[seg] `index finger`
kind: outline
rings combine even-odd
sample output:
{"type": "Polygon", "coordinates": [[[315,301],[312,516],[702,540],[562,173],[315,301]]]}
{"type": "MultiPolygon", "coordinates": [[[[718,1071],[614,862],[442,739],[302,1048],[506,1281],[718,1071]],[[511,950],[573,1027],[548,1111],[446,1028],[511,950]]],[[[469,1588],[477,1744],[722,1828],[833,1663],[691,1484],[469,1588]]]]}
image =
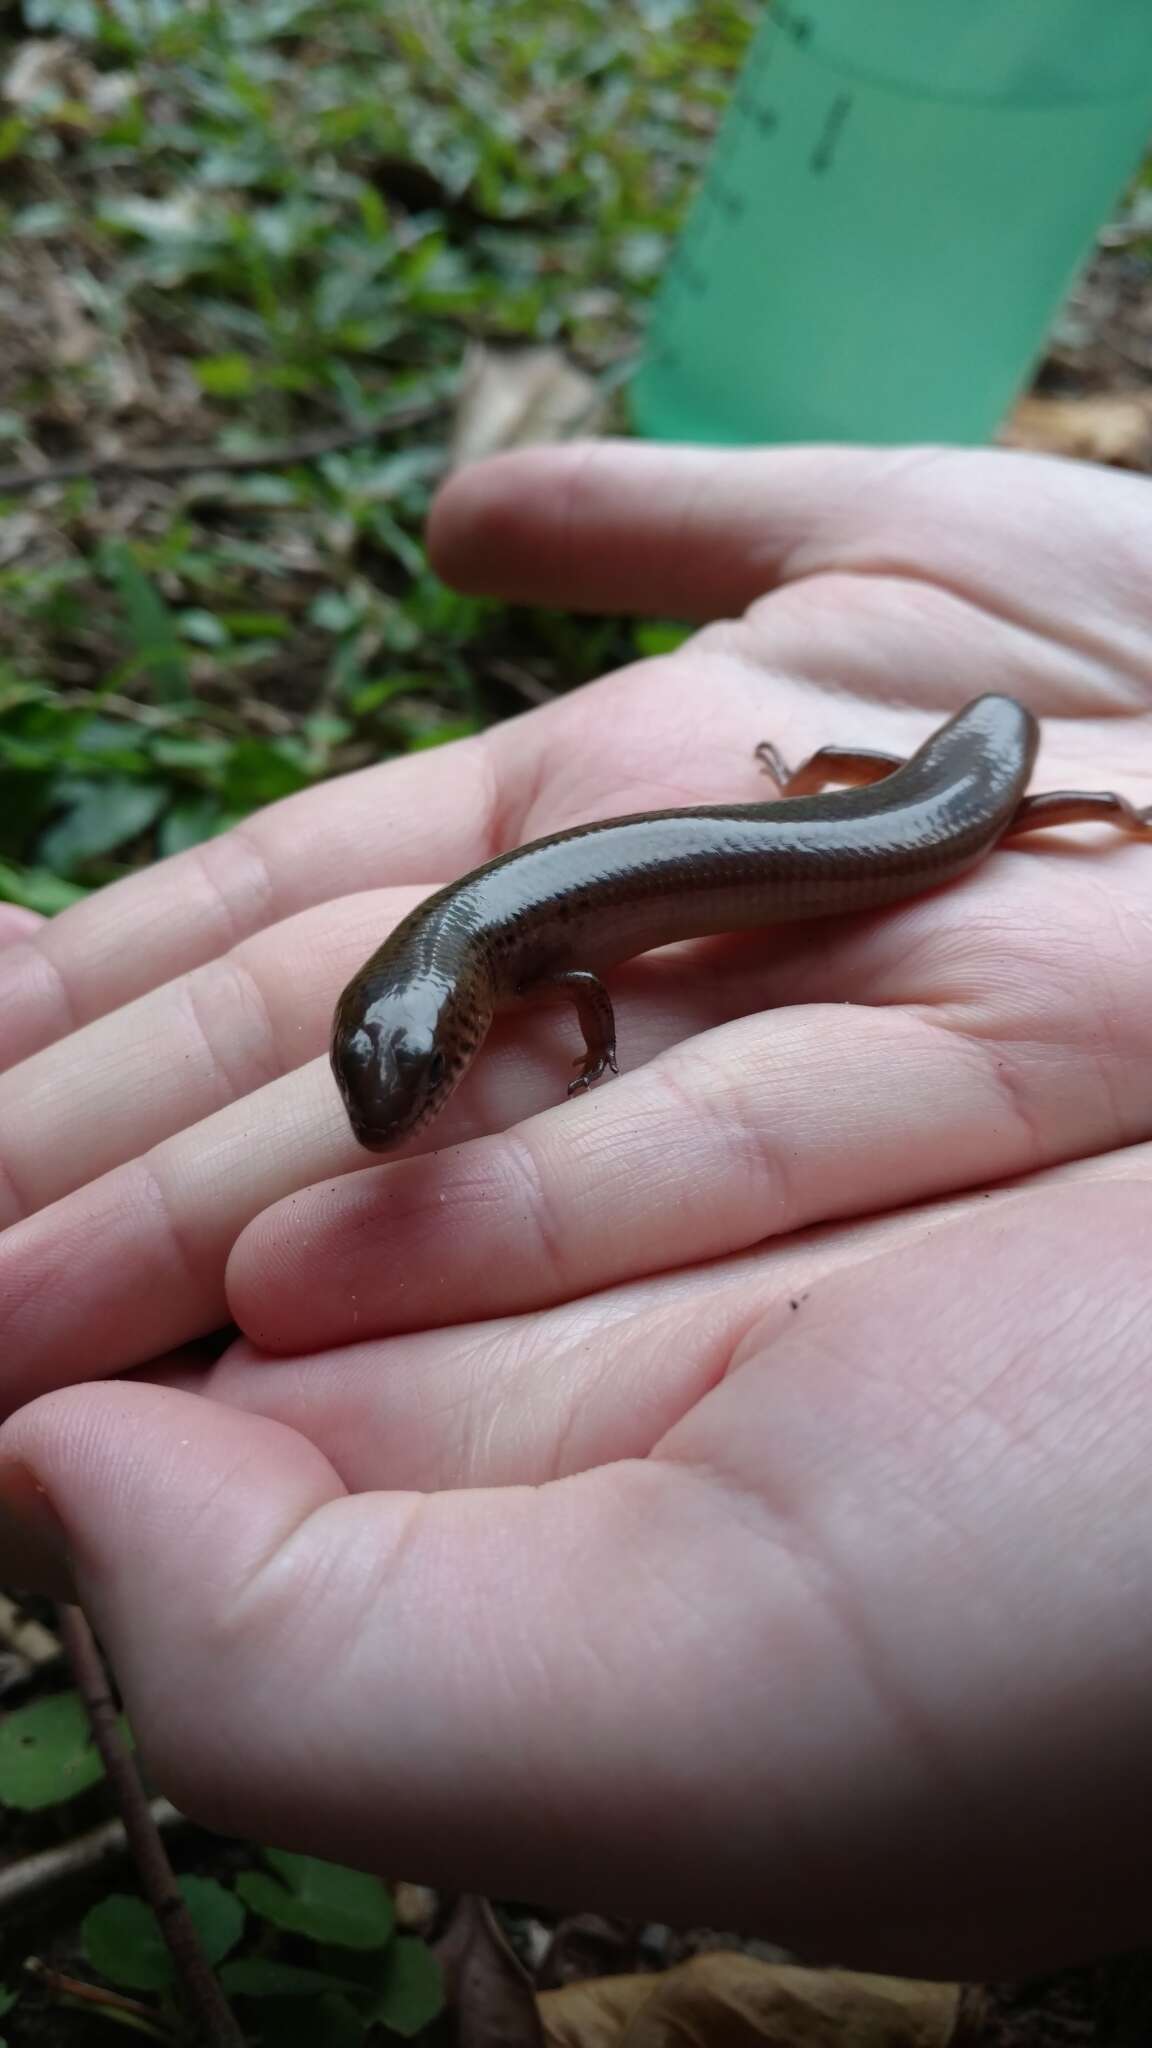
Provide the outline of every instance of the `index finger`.
{"type": "Polygon", "coordinates": [[[11,1065],[68,1031],[225,950],[237,940],[302,908],[383,880],[426,882],[447,866],[466,866],[484,857],[492,830],[495,802],[491,753],[480,739],[456,743],[437,758],[430,752],[359,772],[280,801],[227,832],[99,891],[18,940],[0,955],[0,1067],[11,1065]]]}

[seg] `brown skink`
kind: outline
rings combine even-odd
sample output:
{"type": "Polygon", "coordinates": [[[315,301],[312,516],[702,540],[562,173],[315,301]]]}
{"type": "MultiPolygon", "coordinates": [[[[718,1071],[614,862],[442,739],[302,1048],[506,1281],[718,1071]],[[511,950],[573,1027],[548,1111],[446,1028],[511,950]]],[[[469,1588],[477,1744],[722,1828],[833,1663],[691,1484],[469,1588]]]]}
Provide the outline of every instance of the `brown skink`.
{"type": "Polygon", "coordinates": [[[355,1136],[370,1151],[385,1150],[429,1123],[471,1063],[498,1009],[521,997],[560,993],[575,1004],[586,1049],[570,1095],[616,1067],[614,1016],[597,971],[671,942],[876,907],[926,891],[965,872],[1007,837],[1059,823],[1104,819],[1127,831],[1152,834],[1152,817],[1116,794],[1067,791],[1025,796],[1038,744],[1037,720],[1011,697],[987,694],[967,705],[906,760],[880,753],[826,747],[791,774],[768,743],[756,751],[784,795],[769,802],[656,811],[593,823],[528,843],[437,891],[404,920],[343,990],[334,1017],[330,1058],[355,1136]],[[829,780],[856,786],[818,794],[829,780]]]}

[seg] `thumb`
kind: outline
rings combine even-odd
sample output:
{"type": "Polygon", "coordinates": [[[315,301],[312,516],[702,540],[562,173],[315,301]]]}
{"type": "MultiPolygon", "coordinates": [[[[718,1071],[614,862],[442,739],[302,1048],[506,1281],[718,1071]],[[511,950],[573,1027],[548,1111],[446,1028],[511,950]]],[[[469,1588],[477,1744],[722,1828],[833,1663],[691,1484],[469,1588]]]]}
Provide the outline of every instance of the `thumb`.
{"type": "MultiPolygon", "coordinates": [[[[697,1759],[696,1687],[676,1685],[676,1666],[704,1668],[709,1612],[683,1613],[683,1593],[642,1566],[637,1541],[689,1551],[708,1523],[697,1482],[680,1512],[669,1506],[670,1475],[627,1463],[551,1485],[443,1493],[347,1492],[330,1462],[293,1428],[183,1392],[128,1381],[56,1391],[19,1411],[0,1430],[0,1505],[24,1522],[31,1492],[52,1508],[79,1596],[108,1651],[149,1774],[184,1811],[211,1826],[361,1865],[537,1898],[604,1895],[605,1846],[631,1805],[648,1806],[653,1755],[671,1734],[679,1771],[704,1782],[722,1745],[714,1738],[697,1759]]],[[[627,1828],[622,1892],[639,1899],[662,1864],[671,1869],[683,1811],[669,1799],[648,1832],[627,1828]]],[[[37,1541],[52,1541],[45,1507],[37,1541]]]]}

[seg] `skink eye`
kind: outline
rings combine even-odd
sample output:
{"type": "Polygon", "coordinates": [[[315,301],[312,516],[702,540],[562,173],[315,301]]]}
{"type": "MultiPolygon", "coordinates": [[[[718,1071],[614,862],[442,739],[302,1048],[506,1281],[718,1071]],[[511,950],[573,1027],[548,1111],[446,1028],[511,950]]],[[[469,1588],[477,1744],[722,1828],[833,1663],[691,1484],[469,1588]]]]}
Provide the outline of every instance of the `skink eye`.
{"type": "Polygon", "coordinates": [[[433,1052],[428,1065],[428,1078],[430,1086],[434,1089],[439,1087],[444,1077],[446,1066],[446,1060],[444,1052],[439,1049],[433,1052]]]}

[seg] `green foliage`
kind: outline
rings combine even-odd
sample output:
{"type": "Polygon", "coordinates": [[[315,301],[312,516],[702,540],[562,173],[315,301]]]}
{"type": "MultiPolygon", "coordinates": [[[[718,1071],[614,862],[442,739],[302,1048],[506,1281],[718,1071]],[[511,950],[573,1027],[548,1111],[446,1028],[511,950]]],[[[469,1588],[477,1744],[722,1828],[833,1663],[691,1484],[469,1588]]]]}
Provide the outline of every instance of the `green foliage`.
{"type": "Polygon", "coordinates": [[[87,1717],[77,1693],[63,1692],[12,1711],[0,1721],[0,1802],[28,1812],[68,1801],[95,1783],[103,1776],[103,1766],[91,1740],[87,1717]]]}
{"type": "MultiPolygon", "coordinates": [[[[133,1991],[166,1991],[176,1982],[173,1962],[150,1907],[140,1898],[115,1892],[102,1899],[85,1917],[82,1929],[83,1950],[93,1969],[118,1988],[133,1991]]],[[[216,1881],[187,1875],[178,1882],[207,1960],[213,1966],[229,1954],[243,1933],[244,1911],[236,1897],[216,1881]]]]}
{"type": "Polygon", "coordinates": [[[390,1948],[381,1982],[370,2004],[369,2017],[408,2039],[420,2032],[439,2014],[444,2002],[443,1981],[439,1963],[425,1943],[410,1936],[398,1936],[390,1948]]]}
{"type": "Polygon", "coordinates": [[[237,1891],[249,1907],[274,1926],[324,1942],[360,1950],[383,1948],[391,1939],[395,1928],[391,1899],[386,1886],[375,1877],[313,1858],[269,1849],[263,1854],[282,1882],[259,1872],[244,1873],[237,1881],[237,1891]]]}
{"type": "MultiPolygon", "coordinates": [[[[178,1880],[207,1959],[219,1972],[226,1995],[251,2004],[255,2037],[281,2048],[317,2043],[346,2048],[380,2027],[407,2039],[419,2034],[443,2008],[443,1986],[439,1962],[421,1940],[396,1933],[389,1889],[374,1876],[308,1857],[268,1848],[261,1852],[277,1877],[256,1870],[240,1873],[234,1891],[210,1879],[187,1875],[178,1880]],[[233,1953],[246,1936],[250,1952],[233,1953]]],[[[156,1994],[165,2005],[176,1988],[171,1958],[150,1909],[140,1897],[113,1892],[91,1909],[82,1924],[82,1947],[88,1963],[99,1976],[122,1991],[156,1994]]]]}
{"type": "Polygon", "coordinates": [[[151,685],[151,693],[158,703],[186,703],[191,695],[188,670],[177,627],[177,621],[151,578],[145,574],[132,550],[124,542],[108,542],[104,549],[104,563],[120,597],[131,656],[119,678],[122,682],[135,672],[146,676],[151,685]]]}
{"type": "Polygon", "coordinates": [[[231,1995],[241,1995],[256,1998],[313,1998],[330,1991],[355,1993],[359,1988],[354,1978],[344,1978],[329,1972],[255,1956],[235,1960],[221,1974],[224,1989],[231,1995]]]}
{"type": "Polygon", "coordinates": [[[27,32],[66,41],[67,59],[0,121],[7,302],[3,462],[51,458],[67,421],[75,449],[205,447],[236,455],[350,422],[367,430],[363,446],[293,466],[65,486],[0,502],[0,895],[53,909],[48,871],[84,890],[220,829],[255,804],[370,758],[438,744],[521,707],[497,672],[511,662],[548,690],[562,690],[632,653],[630,628],[489,606],[445,592],[424,566],[423,527],[430,492],[444,468],[451,398],[470,335],[562,344],[617,381],[756,11],[755,0],[570,0],[541,14],[534,0],[451,0],[418,14],[370,0],[252,0],[242,8],[189,8],[180,0],[25,0],[27,32]],[[414,399],[442,409],[423,426],[367,432],[414,399]],[[48,264],[55,281],[51,310],[39,285],[48,264]]]}

